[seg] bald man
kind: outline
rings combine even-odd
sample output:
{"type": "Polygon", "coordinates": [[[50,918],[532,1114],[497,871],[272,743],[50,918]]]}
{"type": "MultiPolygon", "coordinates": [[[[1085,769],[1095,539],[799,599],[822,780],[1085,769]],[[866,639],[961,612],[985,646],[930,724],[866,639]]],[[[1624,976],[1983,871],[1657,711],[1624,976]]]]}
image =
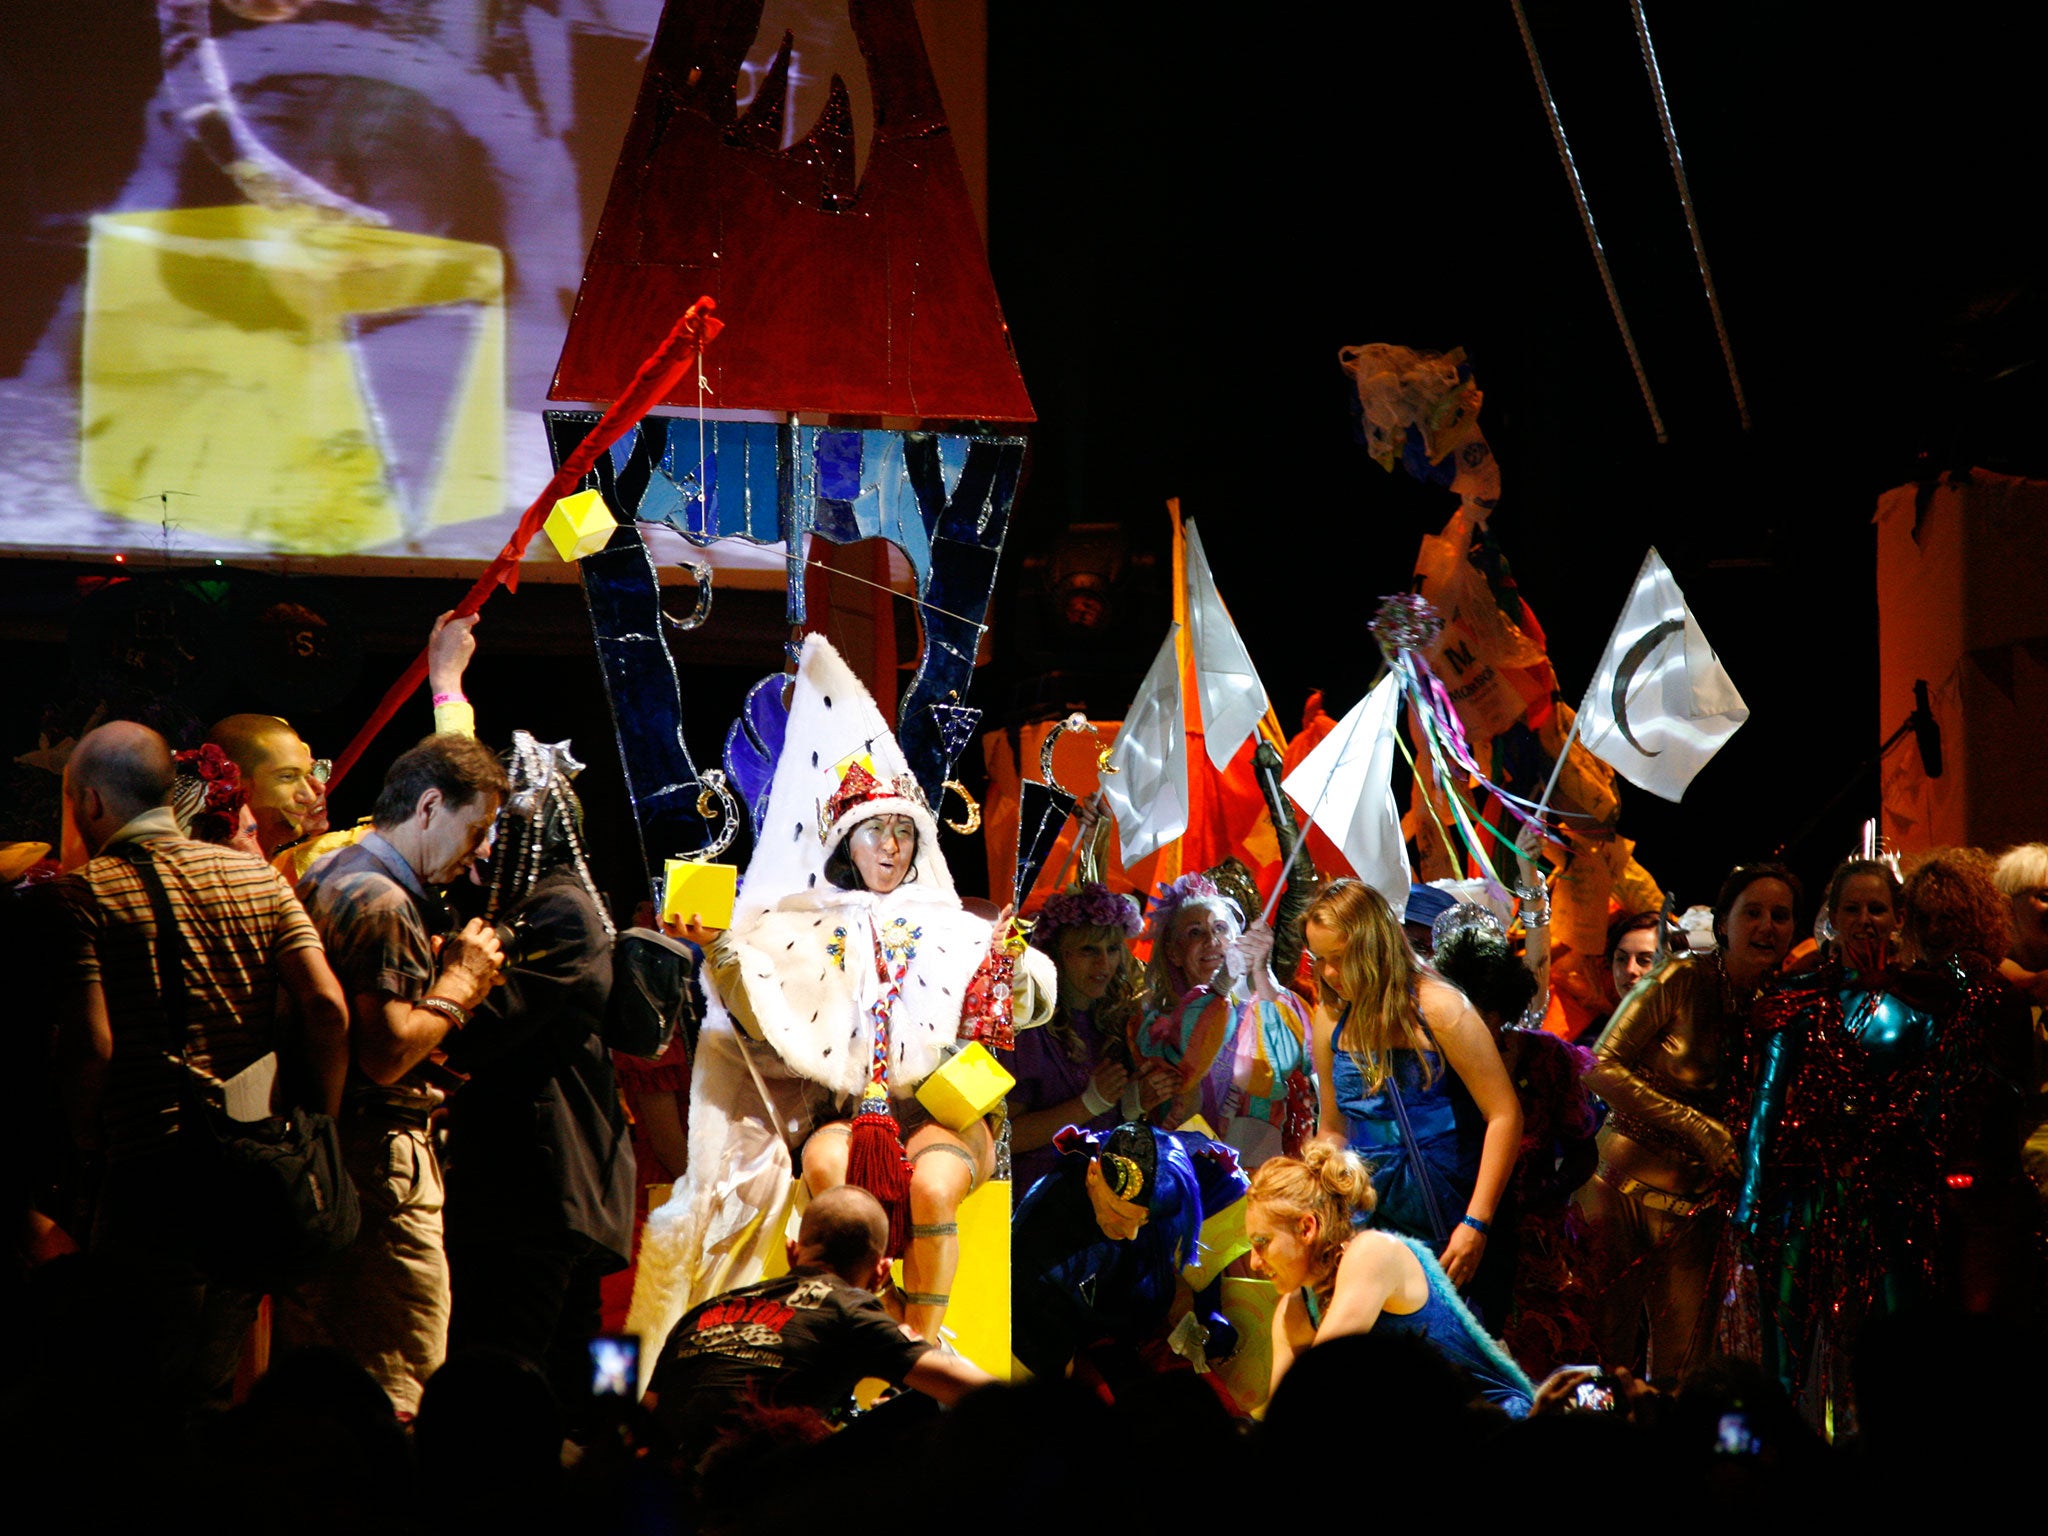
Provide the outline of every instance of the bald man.
{"type": "MultiPolygon", "coordinates": [[[[328,829],[325,783],[328,769],[286,720],[272,715],[247,713],[228,716],[211,727],[206,740],[220,747],[240,769],[245,799],[255,817],[257,838],[264,858],[270,861],[286,848],[321,837],[328,829]]],[[[474,716],[462,691],[462,679],[475,649],[475,614],[458,618],[452,610],[438,616],[428,641],[429,679],[438,733],[474,735],[474,716]]]]}
{"type": "Polygon", "coordinates": [[[646,1399],[673,1450],[675,1466],[688,1475],[722,1431],[734,1426],[750,1403],[783,1408],[809,1408],[827,1417],[848,1406],[855,1384],[869,1377],[907,1386],[948,1405],[994,1379],[964,1358],[935,1351],[890,1316],[873,1293],[889,1275],[887,1218],[880,1203],[864,1189],[844,1184],[817,1195],[805,1210],[797,1238],[788,1244],[789,1273],[718,1296],[687,1313],[669,1336],[654,1371],[646,1399]]]}
{"type": "Polygon", "coordinates": [[[206,740],[220,747],[240,769],[245,799],[255,818],[257,840],[266,861],[300,840],[319,836],[327,830],[324,771],[292,726],[280,717],[257,714],[237,714],[215,723],[206,740]]]}
{"type": "Polygon", "coordinates": [[[307,914],[278,873],[244,853],[183,838],[166,800],[174,771],[169,747],[153,730],[117,721],[89,732],[74,748],[63,775],[69,820],[91,858],[55,885],[64,914],[66,983],[58,1015],[63,1077],[77,1142],[107,1159],[89,1247],[114,1289],[120,1326],[141,1344],[145,1388],[176,1413],[225,1405],[241,1342],[260,1297],[218,1277],[195,1232],[218,1221],[180,1154],[182,1100],[190,1092],[261,1119],[273,1103],[259,1085],[279,1081],[278,1104],[295,1088],[300,1102],[331,1114],[337,1109],[347,1062],[347,1005],[307,914]],[[158,921],[166,911],[179,936],[175,951],[158,921]]]}

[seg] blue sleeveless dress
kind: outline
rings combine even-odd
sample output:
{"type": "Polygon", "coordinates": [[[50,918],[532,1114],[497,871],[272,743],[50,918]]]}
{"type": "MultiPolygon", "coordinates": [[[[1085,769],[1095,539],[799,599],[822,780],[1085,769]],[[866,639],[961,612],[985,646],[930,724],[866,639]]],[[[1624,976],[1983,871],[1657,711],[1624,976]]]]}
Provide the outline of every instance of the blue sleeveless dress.
{"type": "MultiPolygon", "coordinates": [[[[1382,1309],[1371,1331],[1414,1335],[1471,1376],[1483,1399],[1516,1419],[1527,1417],[1532,1405],[1535,1386],[1504,1349],[1481,1325],[1461,1301],[1425,1243],[1398,1234],[1391,1234],[1408,1246],[1421,1264],[1428,1283],[1428,1297],[1423,1307],[1411,1314],[1398,1314],[1382,1309]]],[[[1301,1293],[1311,1325],[1320,1328],[1322,1310],[1312,1290],[1304,1286],[1301,1293]]]]}
{"type": "Polygon", "coordinates": [[[1379,1199],[1371,1225],[1420,1239],[1439,1252],[1469,1205],[1478,1174],[1486,1123],[1465,1085],[1438,1052],[1400,1049],[1391,1052],[1394,1070],[1378,1090],[1368,1092],[1361,1067],[1351,1053],[1339,1047],[1334,1052],[1332,1084],[1335,1101],[1346,1122],[1348,1144],[1368,1163],[1379,1199]],[[1404,1110],[1417,1154],[1412,1155],[1401,1125],[1404,1110]],[[1423,1082],[1426,1057],[1430,1080],[1423,1082]]]}

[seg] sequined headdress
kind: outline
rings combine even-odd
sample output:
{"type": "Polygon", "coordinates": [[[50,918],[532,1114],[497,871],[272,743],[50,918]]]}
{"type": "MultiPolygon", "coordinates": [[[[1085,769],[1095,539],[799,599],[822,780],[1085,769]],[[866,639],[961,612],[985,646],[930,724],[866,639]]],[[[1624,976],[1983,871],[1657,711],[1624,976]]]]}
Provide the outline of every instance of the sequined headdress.
{"type": "Polygon", "coordinates": [[[569,864],[596,905],[608,935],[615,931],[608,909],[590,874],[582,836],[583,812],[569,782],[584,766],[572,756],[569,742],[541,743],[526,731],[515,731],[505,764],[511,788],[500,810],[492,855],[487,916],[494,917],[522,903],[542,874],[560,865],[569,864]]]}
{"type": "Polygon", "coordinates": [[[1156,945],[1164,941],[1179,910],[1190,901],[1201,900],[1228,904],[1241,928],[1245,917],[1237,901],[1223,893],[1215,882],[1204,874],[1192,873],[1160,886],[1146,915],[1146,938],[1156,945]]]}

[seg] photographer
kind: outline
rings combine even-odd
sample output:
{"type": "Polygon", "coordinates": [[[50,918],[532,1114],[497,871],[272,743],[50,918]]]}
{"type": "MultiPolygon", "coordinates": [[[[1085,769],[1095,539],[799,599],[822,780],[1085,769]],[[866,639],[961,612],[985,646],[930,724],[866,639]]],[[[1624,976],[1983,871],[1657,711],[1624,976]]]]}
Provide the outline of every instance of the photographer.
{"type": "Polygon", "coordinates": [[[314,868],[298,889],[349,1001],[351,1058],[340,1126],[345,1156],[362,1201],[362,1228],[356,1244],[320,1277],[277,1299],[277,1332],[281,1345],[338,1347],[372,1373],[402,1413],[416,1412],[421,1389],[446,1352],[448,1282],[442,1235],[443,1184],[427,1121],[445,1095],[446,1071],[430,1060],[495,986],[502,960],[493,929],[476,920],[435,944],[450,922],[436,890],[467,872],[486,842],[508,783],[495,757],[471,737],[430,736],[393,762],[372,810],[372,831],[314,868]]]}

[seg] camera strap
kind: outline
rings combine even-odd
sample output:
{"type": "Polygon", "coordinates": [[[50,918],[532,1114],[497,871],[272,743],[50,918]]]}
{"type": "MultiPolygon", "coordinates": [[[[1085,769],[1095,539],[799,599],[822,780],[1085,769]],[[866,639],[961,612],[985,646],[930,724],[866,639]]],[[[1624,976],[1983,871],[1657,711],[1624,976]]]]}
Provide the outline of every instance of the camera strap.
{"type": "Polygon", "coordinates": [[[189,1003],[185,977],[185,960],[190,947],[177,920],[164,879],[146,842],[126,841],[104,850],[134,868],[149,900],[156,930],[152,956],[164,1030],[164,1054],[183,1070],[191,1072],[187,1051],[189,1003]]]}

